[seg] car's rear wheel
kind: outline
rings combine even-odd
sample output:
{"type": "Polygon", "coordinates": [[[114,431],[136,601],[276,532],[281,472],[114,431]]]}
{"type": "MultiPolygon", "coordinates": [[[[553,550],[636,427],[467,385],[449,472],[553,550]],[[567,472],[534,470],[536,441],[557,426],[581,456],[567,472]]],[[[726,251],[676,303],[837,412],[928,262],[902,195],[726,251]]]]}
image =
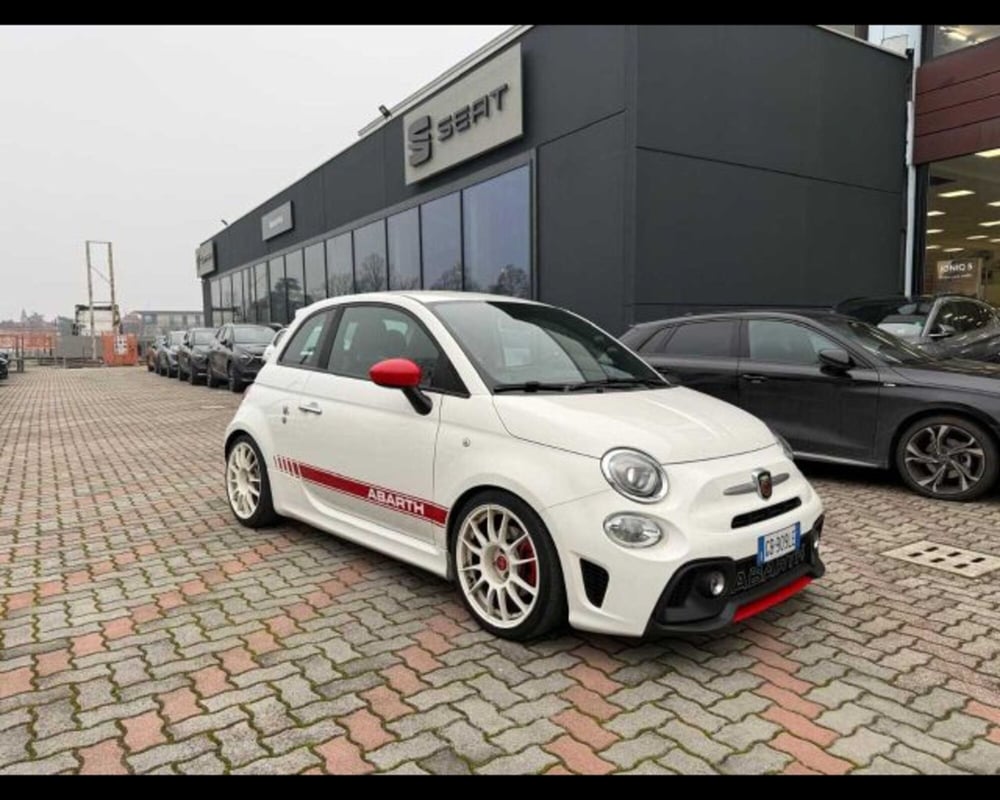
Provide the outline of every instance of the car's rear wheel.
{"type": "Polygon", "coordinates": [[[267,469],[259,449],[251,437],[243,433],[234,440],[227,455],[226,476],[226,490],[231,510],[238,521],[246,527],[257,528],[272,524],[279,518],[274,510],[267,469]]]}
{"type": "Polygon", "coordinates": [[[980,497],[995,486],[1000,470],[1000,458],[994,438],[980,425],[962,417],[950,415],[937,415],[916,421],[904,431],[897,446],[896,461],[900,474],[909,487],[920,494],[937,499],[967,501],[980,497]]]}
{"type": "Polygon", "coordinates": [[[538,515],[522,500],[505,492],[489,490],[472,497],[459,509],[452,550],[460,593],[464,603],[483,628],[503,639],[524,640],[543,635],[566,620],[566,602],[563,578],[555,546],[538,515]]]}

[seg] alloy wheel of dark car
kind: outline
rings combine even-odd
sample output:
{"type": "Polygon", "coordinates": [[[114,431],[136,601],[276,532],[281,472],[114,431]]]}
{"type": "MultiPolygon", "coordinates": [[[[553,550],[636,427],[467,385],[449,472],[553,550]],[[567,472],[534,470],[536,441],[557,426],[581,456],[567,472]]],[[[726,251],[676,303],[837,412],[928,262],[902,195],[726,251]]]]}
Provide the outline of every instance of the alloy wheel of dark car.
{"type": "Polygon", "coordinates": [[[908,428],[900,438],[896,453],[897,465],[903,478],[910,487],[921,494],[938,499],[967,501],[982,496],[996,484],[1000,465],[997,446],[991,436],[978,424],[960,417],[940,415],[919,420],[908,428]]]}
{"type": "Polygon", "coordinates": [[[192,385],[196,385],[198,381],[196,371],[193,366],[189,370],[187,374],[188,382],[192,385]]]}

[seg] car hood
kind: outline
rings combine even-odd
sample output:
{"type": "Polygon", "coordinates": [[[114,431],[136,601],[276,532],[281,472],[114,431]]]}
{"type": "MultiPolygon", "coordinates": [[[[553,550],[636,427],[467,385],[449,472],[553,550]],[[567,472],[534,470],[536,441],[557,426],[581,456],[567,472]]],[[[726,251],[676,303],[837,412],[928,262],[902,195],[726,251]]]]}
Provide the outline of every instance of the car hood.
{"type": "Polygon", "coordinates": [[[262,355],[267,346],[264,344],[259,345],[255,344],[248,344],[246,345],[238,344],[233,348],[235,353],[244,353],[252,355],[262,355]]]}
{"type": "Polygon", "coordinates": [[[893,367],[896,372],[912,383],[930,386],[943,387],[994,394],[1000,394],[1000,364],[963,359],[951,358],[922,364],[902,365],[893,367]]]}
{"type": "Polygon", "coordinates": [[[663,464],[713,459],[758,450],[775,444],[775,437],[762,421],[734,406],[683,386],[653,390],[635,390],[580,394],[507,394],[494,397],[494,403],[503,425],[514,437],[596,458],[615,447],[631,447],[644,451],[663,464]]]}

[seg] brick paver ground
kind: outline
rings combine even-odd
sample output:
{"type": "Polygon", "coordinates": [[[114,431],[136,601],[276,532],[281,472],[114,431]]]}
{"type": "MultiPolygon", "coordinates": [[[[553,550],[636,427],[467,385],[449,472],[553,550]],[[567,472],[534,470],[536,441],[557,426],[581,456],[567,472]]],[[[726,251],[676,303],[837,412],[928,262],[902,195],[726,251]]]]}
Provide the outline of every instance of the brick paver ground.
{"type": "Polygon", "coordinates": [[[37,369],[0,384],[0,773],[99,772],[261,773],[758,772],[999,772],[1000,768],[1000,575],[973,580],[879,559],[878,552],[924,538],[1000,554],[1000,500],[960,506],[926,501],[867,471],[809,470],[829,509],[825,546],[828,575],[797,598],[725,633],[645,643],[569,632],[525,647],[497,640],[477,629],[446,582],[292,522],[256,533],[235,525],[223,496],[220,436],[240,398],[221,390],[191,387],[135,369],[67,371],[37,369]]]}

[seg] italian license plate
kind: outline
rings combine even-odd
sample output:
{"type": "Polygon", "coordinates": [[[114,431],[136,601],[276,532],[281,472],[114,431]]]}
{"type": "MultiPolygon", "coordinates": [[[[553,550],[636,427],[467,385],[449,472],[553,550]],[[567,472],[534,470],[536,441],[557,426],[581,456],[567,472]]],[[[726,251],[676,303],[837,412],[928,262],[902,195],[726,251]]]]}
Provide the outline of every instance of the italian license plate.
{"type": "Polygon", "coordinates": [[[786,528],[758,537],[757,556],[757,564],[761,565],[787,554],[794,552],[799,548],[801,536],[801,523],[797,523],[786,528]]]}

